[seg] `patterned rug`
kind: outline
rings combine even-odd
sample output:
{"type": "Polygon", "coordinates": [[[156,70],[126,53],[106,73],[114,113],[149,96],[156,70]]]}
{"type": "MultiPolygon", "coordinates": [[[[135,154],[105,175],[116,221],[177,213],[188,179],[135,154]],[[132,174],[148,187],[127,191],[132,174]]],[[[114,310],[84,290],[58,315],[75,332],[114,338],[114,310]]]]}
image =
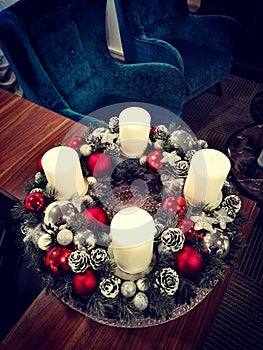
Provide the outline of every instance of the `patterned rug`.
{"type": "MultiPolygon", "coordinates": [[[[263,349],[263,243],[263,207],[246,245],[243,250],[239,260],[239,264],[235,270],[217,314],[208,334],[204,350],[252,350],[263,349]]],[[[250,104],[255,94],[263,89],[263,85],[235,76],[231,75],[222,82],[223,96],[217,96],[212,89],[186,104],[184,110],[184,120],[199,138],[206,139],[210,147],[225,151],[225,146],[230,136],[236,131],[254,122],[250,114],[250,104]]]]}

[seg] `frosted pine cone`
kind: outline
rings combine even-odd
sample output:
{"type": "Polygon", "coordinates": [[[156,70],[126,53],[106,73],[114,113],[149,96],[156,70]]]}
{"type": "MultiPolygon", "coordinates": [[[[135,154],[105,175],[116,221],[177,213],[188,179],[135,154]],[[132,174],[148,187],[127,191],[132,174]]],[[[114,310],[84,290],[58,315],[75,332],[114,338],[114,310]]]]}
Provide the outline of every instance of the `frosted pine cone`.
{"type": "Polygon", "coordinates": [[[240,198],[236,195],[229,195],[223,200],[222,205],[224,207],[226,207],[233,210],[236,214],[237,213],[240,211],[241,206],[241,202],[240,198]]]}
{"type": "Polygon", "coordinates": [[[71,253],[68,259],[68,263],[71,269],[74,273],[82,273],[86,271],[89,266],[89,258],[88,254],[84,251],[76,250],[71,253]]]}

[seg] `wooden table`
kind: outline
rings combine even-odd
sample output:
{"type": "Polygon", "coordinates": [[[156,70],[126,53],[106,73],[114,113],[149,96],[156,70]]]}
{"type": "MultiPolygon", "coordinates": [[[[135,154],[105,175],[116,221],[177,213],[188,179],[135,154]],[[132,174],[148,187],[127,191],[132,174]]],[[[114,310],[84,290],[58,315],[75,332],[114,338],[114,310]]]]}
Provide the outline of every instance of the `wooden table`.
{"type": "MultiPolygon", "coordinates": [[[[231,271],[226,278],[215,287],[205,300],[188,313],[173,321],[154,327],[138,329],[128,329],[105,326],[95,322],[73,310],[64,304],[53,295],[47,295],[42,291],[0,345],[1,350],[22,349],[38,350],[57,349],[122,350],[128,348],[139,350],[155,349],[178,350],[202,349],[204,342],[223,296],[231,276],[231,271]]],[[[85,127],[25,100],[0,90],[0,129],[1,135],[0,160],[0,187],[2,192],[11,197],[19,199],[23,198],[23,190],[25,182],[33,176],[36,171],[36,162],[39,155],[57,143],[62,141],[65,137],[82,134],[85,127]]],[[[243,211],[250,220],[242,229],[242,233],[247,237],[252,227],[258,212],[256,203],[243,197],[243,211]]]]}

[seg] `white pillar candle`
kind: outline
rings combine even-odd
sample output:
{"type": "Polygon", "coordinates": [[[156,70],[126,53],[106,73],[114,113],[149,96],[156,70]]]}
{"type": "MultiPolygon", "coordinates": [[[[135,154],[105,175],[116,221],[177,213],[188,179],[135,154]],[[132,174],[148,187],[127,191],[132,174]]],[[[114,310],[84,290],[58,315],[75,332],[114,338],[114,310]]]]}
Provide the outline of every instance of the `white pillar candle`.
{"type": "Polygon", "coordinates": [[[78,154],[75,150],[69,147],[65,146],[60,146],[51,149],[45,153],[42,159],[42,166],[48,182],[48,186],[54,188],[57,192],[58,199],[71,199],[76,192],[80,197],[86,194],[87,188],[87,184],[83,176],[78,154]]]}
{"type": "Polygon", "coordinates": [[[143,272],[147,270],[151,262],[153,253],[153,243],[155,232],[155,225],[153,219],[149,213],[142,209],[137,207],[130,207],[120,210],[113,218],[111,224],[110,231],[112,242],[113,256],[118,267],[123,271],[129,274],[135,274],[143,272]]]}
{"type": "Polygon", "coordinates": [[[135,158],[142,156],[147,146],[149,139],[150,126],[151,118],[149,113],[145,109],[138,107],[128,107],[121,112],[119,116],[119,137],[122,151],[126,156],[135,158]]]}
{"type": "Polygon", "coordinates": [[[184,195],[187,201],[192,205],[196,206],[201,204],[216,207],[220,204],[222,197],[221,190],[231,167],[230,162],[226,155],[219,151],[212,149],[204,149],[196,152],[192,158],[187,178],[186,179],[184,189],[184,195]]]}

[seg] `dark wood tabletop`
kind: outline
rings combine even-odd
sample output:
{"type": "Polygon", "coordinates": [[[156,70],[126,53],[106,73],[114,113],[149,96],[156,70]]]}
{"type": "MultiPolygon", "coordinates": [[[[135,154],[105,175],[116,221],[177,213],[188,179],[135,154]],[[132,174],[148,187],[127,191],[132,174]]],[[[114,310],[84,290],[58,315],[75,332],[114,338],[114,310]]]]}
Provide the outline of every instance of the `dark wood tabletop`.
{"type": "MultiPolygon", "coordinates": [[[[122,350],[128,348],[142,350],[152,349],[179,350],[202,349],[203,345],[226,289],[232,272],[231,270],[225,279],[217,284],[216,286],[203,301],[192,310],[177,319],[158,326],[136,329],[112,327],[100,324],[84,316],[67,306],[52,294],[47,295],[42,291],[0,345],[0,349],[39,349],[57,349],[122,350]]],[[[1,120],[0,129],[0,190],[5,194],[13,198],[19,199],[23,198],[23,189],[26,181],[36,173],[36,164],[38,156],[67,137],[83,133],[85,126],[76,123],[55,113],[0,89],[0,116],[1,120]]],[[[242,234],[247,237],[254,223],[258,210],[255,202],[242,196],[242,211],[249,220],[246,225],[242,227],[242,234]]]]}

